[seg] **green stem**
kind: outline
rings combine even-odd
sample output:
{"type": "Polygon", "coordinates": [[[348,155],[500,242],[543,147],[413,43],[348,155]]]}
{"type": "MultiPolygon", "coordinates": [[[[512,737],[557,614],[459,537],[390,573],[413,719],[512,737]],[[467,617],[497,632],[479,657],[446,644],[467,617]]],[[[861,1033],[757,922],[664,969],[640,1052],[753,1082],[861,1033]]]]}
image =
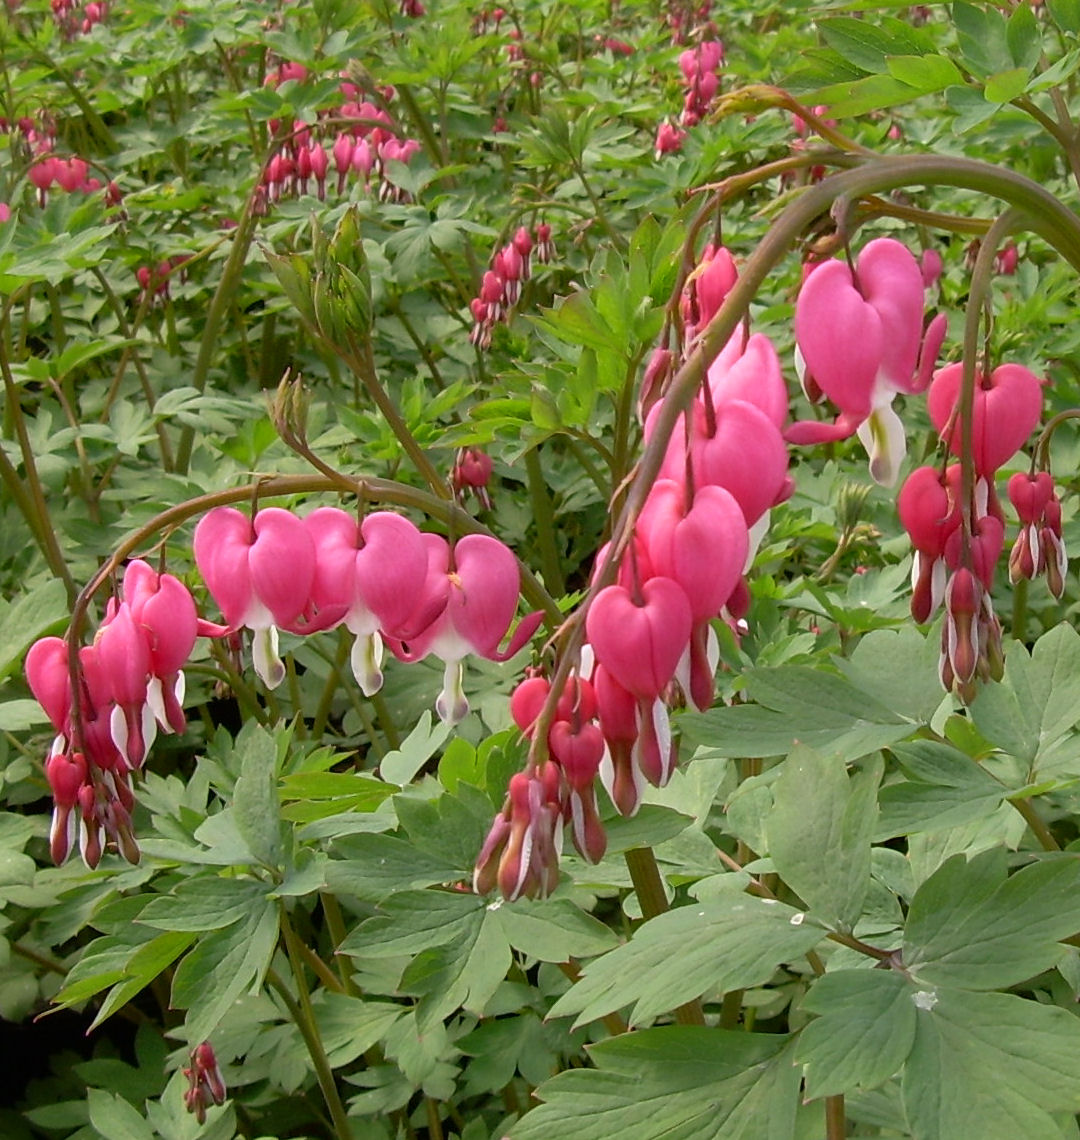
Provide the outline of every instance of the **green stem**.
{"type": "Polygon", "coordinates": [[[352,979],[351,958],[347,955],[338,954],[338,949],[345,941],[347,933],[339,901],[335,895],[328,891],[320,892],[320,898],[326,923],[334,948],[334,953],[342,983],[346,993],[352,996],[357,996],[359,991],[352,979]]]}
{"type": "MultiPolygon", "coordinates": [[[[232,237],[232,245],[217,287],[206,314],[206,320],[190,383],[201,393],[205,389],[214,356],[218,349],[218,338],[225,314],[235,301],[250,246],[254,236],[258,219],[254,210],[258,181],[247,200],[241,217],[232,237]]],[[[179,443],[175,463],[175,470],[182,475],[187,473],[195,437],[195,427],[185,424],[179,443]]]]}
{"type": "Polygon", "coordinates": [[[1060,851],[1061,847],[1051,832],[1048,826],[1038,814],[1029,797],[1009,797],[1008,802],[1014,807],[1025,820],[1042,847],[1046,851],[1060,851]]]}
{"type": "Polygon", "coordinates": [[[545,586],[554,597],[562,596],[565,592],[565,583],[562,573],[556,537],[552,504],[545,481],[537,447],[529,449],[525,454],[525,464],[530,500],[537,533],[537,543],[540,556],[542,573],[545,586]]]}
{"type": "Polygon", "coordinates": [[[841,1094],[825,1097],[826,1133],[826,1140],[843,1140],[847,1133],[846,1128],[844,1096],[841,1094]]]}
{"type": "Polygon", "coordinates": [[[435,495],[444,498],[450,498],[450,491],[446,481],[421,449],[392,400],[378,379],[370,340],[366,339],[361,345],[350,337],[349,350],[343,357],[360,379],[409,458],[435,495]]]}
{"type": "Polygon", "coordinates": [[[1012,637],[1021,642],[1025,641],[1026,633],[1027,604],[1029,585],[1028,579],[1021,578],[1016,582],[1013,592],[1013,605],[1011,629],[1012,637]]]}
{"type": "MultiPolygon", "coordinates": [[[[51,570],[64,584],[70,604],[74,604],[77,590],[65,560],[50,516],[21,406],[18,389],[14,382],[9,363],[7,348],[9,340],[9,303],[4,308],[0,333],[0,366],[9,417],[14,428],[25,472],[25,494],[16,496],[16,502],[29,508],[27,520],[36,536],[51,570]]],[[[3,471],[6,483],[21,482],[5,456],[4,461],[9,470],[3,471]]]]}
{"type": "MultiPolygon", "coordinates": [[[[669,909],[666,894],[653,851],[647,847],[627,850],[624,856],[642,912],[643,919],[647,920],[665,912],[669,909]]],[[[678,1007],[674,1012],[677,1024],[703,1026],[705,1021],[700,1000],[695,999],[678,1007]]]]}
{"type": "MultiPolygon", "coordinates": [[[[332,1120],[338,1140],[353,1140],[352,1129],[337,1089],[336,1083],[319,1034],[305,975],[301,949],[284,904],[279,903],[281,930],[297,991],[298,1000],[292,1003],[291,1012],[304,1040],[315,1069],[317,1079],[332,1120]]],[[[287,991],[280,991],[284,999],[287,991]]]]}

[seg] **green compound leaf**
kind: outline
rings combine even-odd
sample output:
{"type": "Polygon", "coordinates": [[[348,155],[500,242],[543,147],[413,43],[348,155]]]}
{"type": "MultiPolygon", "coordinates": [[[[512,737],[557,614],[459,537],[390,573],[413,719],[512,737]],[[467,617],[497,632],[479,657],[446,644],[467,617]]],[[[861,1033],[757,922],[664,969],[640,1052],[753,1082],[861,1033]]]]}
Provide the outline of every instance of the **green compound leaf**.
{"type": "Polygon", "coordinates": [[[820,1016],[803,1029],[795,1048],[795,1059],[805,1067],[806,1096],[813,1098],[842,1094],[857,1087],[868,1089],[882,1084],[901,1069],[915,1040],[917,1008],[912,1000],[912,988],[901,973],[875,969],[852,969],[829,973],[816,980],[801,1004],[803,1008],[820,1016]]]}
{"type": "Polygon", "coordinates": [[[785,1049],[787,1037],[701,1028],[662,1027],[613,1038],[593,1047],[590,1052],[597,1068],[565,1071],[540,1087],[537,1094],[544,1102],[512,1127],[508,1140],[610,1140],[614,1137],[631,1136],[636,1140],[793,1140],[798,1103],[798,1070],[785,1049]]]}
{"type": "Polygon", "coordinates": [[[902,1086],[904,1103],[912,1134],[922,1140],[955,1140],[959,1137],[978,1137],[982,1140],[1016,1140],[1017,1136],[1055,1140],[1067,1135],[1049,1114],[1080,1111],[1080,1021],[1066,1011],[1008,994],[961,993],[944,989],[915,992],[917,1023],[915,1043],[905,1069],[902,1086]]]}
{"type": "Polygon", "coordinates": [[[670,911],[642,924],[631,941],[586,966],[582,979],[554,1005],[549,1017],[577,1014],[576,1027],[632,1004],[631,1024],[639,1024],[713,990],[728,991],[767,983],[779,964],[800,958],[824,937],[823,930],[803,921],[803,914],[788,906],[744,894],[736,886],[719,897],[670,911]]]}
{"type": "Polygon", "coordinates": [[[905,967],[919,980],[932,985],[943,984],[974,990],[998,989],[1017,984],[1053,966],[1065,952],[1058,940],[1080,931],[1080,856],[1061,854],[1030,865],[1007,878],[1004,851],[997,847],[966,861],[963,855],[953,856],[922,884],[912,900],[905,930],[903,957],[905,967]]]}
{"type": "Polygon", "coordinates": [[[881,765],[874,765],[849,780],[843,758],[835,754],[825,755],[800,747],[790,754],[773,789],[774,807],[766,822],[770,854],[782,879],[806,902],[812,913],[827,923],[851,929],[859,919],[870,882],[870,840],[876,826],[876,791],[881,765]]]}

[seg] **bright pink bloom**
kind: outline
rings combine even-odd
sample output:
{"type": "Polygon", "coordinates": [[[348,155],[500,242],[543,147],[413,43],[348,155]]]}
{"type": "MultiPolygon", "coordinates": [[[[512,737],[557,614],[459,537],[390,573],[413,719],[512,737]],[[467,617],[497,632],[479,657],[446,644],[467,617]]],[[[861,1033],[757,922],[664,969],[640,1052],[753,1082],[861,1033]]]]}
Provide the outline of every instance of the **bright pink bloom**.
{"type": "Polygon", "coordinates": [[[380,632],[397,637],[405,632],[427,574],[427,554],[422,534],[409,520],[392,512],[375,512],[361,521],[337,507],[319,508],[302,520],[315,548],[315,572],[310,595],[316,610],[324,614],[340,613],[338,618],[355,636],[351,662],[353,672],[365,695],[371,696],[381,688],[383,647],[380,632]]]}
{"type": "Polygon", "coordinates": [[[923,341],[924,284],[921,269],[910,251],[895,239],[883,238],[869,242],[858,258],[855,276],[847,264],[834,259],[817,266],[804,283],[796,305],[795,328],[798,346],[810,377],[841,411],[834,425],[805,420],[792,425],[784,435],[791,443],[804,444],[843,439],[857,432],[870,456],[870,473],[877,482],[890,486],[896,481],[906,448],[903,424],[891,406],[897,392],[916,393],[925,387],[946,330],[944,317],[936,318],[923,341]]]}
{"type": "Polygon", "coordinates": [[[520,591],[520,579],[517,561],[510,549],[493,537],[472,534],[462,537],[452,549],[443,537],[429,533],[422,536],[427,550],[427,576],[423,587],[414,598],[414,634],[389,640],[392,650],[404,660],[415,661],[434,653],[445,665],[443,687],[435,704],[441,719],[455,725],[470,709],[462,687],[462,661],[470,652],[492,660],[505,661],[518,652],[539,625],[542,615],[538,612],[521,620],[505,652],[498,649],[513,620],[520,591]]]}
{"type": "Polygon", "coordinates": [[[252,520],[234,508],[216,507],[200,520],[194,535],[194,553],[199,570],[232,629],[245,626],[253,631],[253,652],[256,671],[270,689],[284,681],[285,669],[277,653],[278,627],[294,628],[308,606],[315,573],[315,547],[301,520],[281,508],[263,508],[252,520]]]}
{"type": "MultiPolygon", "coordinates": [[[[972,447],[974,465],[978,474],[988,479],[1015,454],[1038,424],[1042,407],[1042,381],[1020,364],[1002,364],[989,375],[976,376],[973,410],[972,447]]],[[[957,410],[964,366],[960,362],[946,366],[935,374],[928,395],[928,410],[933,424],[954,455],[961,455],[962,424],[957,410]]]]}
{"type": "Polygon", "coordinates": [[[657,160],[664,154],[678,153],[681,149],[687,133],[665,120],[658,127],[655,143],[655,153],[657,160]]]}

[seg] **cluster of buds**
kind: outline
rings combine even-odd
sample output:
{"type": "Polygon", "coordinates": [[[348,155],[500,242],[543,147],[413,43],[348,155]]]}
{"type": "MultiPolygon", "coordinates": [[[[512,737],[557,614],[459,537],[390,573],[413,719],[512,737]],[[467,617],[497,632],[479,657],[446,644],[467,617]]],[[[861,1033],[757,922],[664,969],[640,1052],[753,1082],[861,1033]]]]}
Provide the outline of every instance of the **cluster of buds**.
{"type": "MultiPolygon", "coordinates": [[[[374,187],[381,200],[403,201],[406,194],[388,178],[388,163],[399,162],[407,165],[421,148],[416,140],[400,137],[387,110],[367,100],[360,100],[357,85],[345,79],[341,84],[342,104],[331,117],[353,121],[348,129],[335,132],[328,127],[295,121],[280,149],[267,161],[259,190],[260,202],[257,208],[265,211],[269,205],[284,198],[314,193],[319,200],[325,200],[328,180],[335,182],[337,194],[342,195],[350,178],[359,180],[365,188],[374,187]]],[[[303,83],[309,74],[301,64],[283,63],[267,76],[266,83],[275,86],[288,81],[303,83]]],[[[274,121],[270,124],[275,136],[281,131],[281,123],[274,121]]],[[[394,97],[393,88],[386,88],[383,100],[394,97]]]]}
{"type": "Polygon", "coordinates": [[[1062,535],[1062,508],[1048,471],[1029,475],[1018,472],[1011,477],[1007,486],[1008,496],[1019,518],[1020,530],[1009,557],[1009,577],[1014,585],[1022,579],[1031,579],[1045,572],[1050,591],[1058,600],[1063,596],[1067,563],[1067,556],[1062,535]]]}
{"type": "Polygon", "coordinates": [[[691,40],[696,32],[703,31],[714,35],[715,29],[710,20],[711,10],[711,0],[701,0],[700,4],[692,0],[670,0],[664,7],[663,20],[670,33],[672,43],[678,46],[691,40]]]}
{"type": "Polygon", "coordinates": [[[184,1102],[186,1110],[194,1115],[200,1125],[205,1124],[207,1109],[211,1103],[218,1106],[224,1104],[227,1092],[212,1046],[207,1040],[192,1049],[188,1065],[182,1071],[189,1084],[184,1093],[184,1102]]]}
{"type": "Polygon", "coordinates": [[[55,24],[65,39],[72,39],[79,34],[89,34],[95,25],[101,22],[107,16],[107,5],[105,0],[92,0],[81,8],[76,0],[51,0],[51,10],[55,24]]]}
{"type": "Polygon", "coordinates": [[[520,297],[522,283],[530,279],[534,255],[539,263],[549,263],[555,252],[549,223],[539,223],[532,234],[526,226],[519,227],[510,242],[497,252],[492,260],[492,267],[483,274],[479,295],[470,302],[470,310],[474,320],[474,326],[470,333],[470,342],[481,350],[489,349],[494,325],[506,321],[520,297]]]}
{"type": "Polygon", "coordinates": [[[194,536],[195,560],[230,629],[251,629],[255,670],[269,688],[280,684],[286,673],[278,652],[278,630],[306,636],[343,625],[356,636],[351,661],[356,680],[369,697],[381,688],[384,643],[402,661],[417,661],[431,654],[444,662],[444,683],[435,706],[447,723],[458,723],[469,711],[462,687],[463,659],[471,653],[493,660],[506,660],[520,649],[539,625],[539,612],[521,620],[507,650],[499,649],[517,610],[520,581],[516,558],[506,545],[487,535],[467,535],[452,545],[440,535],[422,533],[408,520],[392,512],[376,512],[360,520],[339,508],[319,508],[302,519],[281,508],[263,508],[251,519],[233,508],[218,507],[201,519],[194,536]]]}
{"type": "Polygon", "coordinates": [[[502,21],[507,16],[504,8],[498,7],[491,9],[484,8],[474,14],[471,26],[474,35],[482,35],[499,32],[502,21]]]}
{"type": "Polygon", "coordinates": [[[68,643],[59,637],[42,638],[31,647],[26,660],[27,682],[57,732],[45,768],[55,801],[50,841],[52,855],[58,864],[68,856],[77,836],[86,865],[96,867],[107,841],[113,842],[124,857],[136,863],[140,855],[131,828],[132,791],[131,777],[142,765],[159,727],[167,733],[185,731],[183,667],[199,635],[218,636],[224,629],[199,620],[188,589],[173,575],[156,573],[144,560],[133,560],[125,570],[121,597],[112,599],[92,644],[78,649],[77,694],[73,699],[68,643]]]}
{"type": "Polygon", "coordinates": [[[475,496],[481,508],[485,510],[492,510],[492,500],[488,489],[492,472],[492,459],[487,453],[477,447],[464,447],[458,451],[451,477],[451,483],[457,500],[461,503],[470,492],[475,496]]]}
{"type": "Polygon", "coordinates": [[[157,297],[168,297],[170,280],[173,274],[179,271],[181,280],[184,279],[184,265],[190,259],[189,255],[177,255],[171,258],[163,260],[153,267],[144,265],[137,268],[135,275],[140,291],[138,299],[140,304],[150,301],[157,297]]]}
{"type": "Polygon", "coordinates": [[[723,43],[717,40],[704,40],[695,47],[682,52],[678,60],[686,89],[680,123],[687,127],[695,126],[706,116],[719,88],[719,70],[723,61],[723,43]]]}

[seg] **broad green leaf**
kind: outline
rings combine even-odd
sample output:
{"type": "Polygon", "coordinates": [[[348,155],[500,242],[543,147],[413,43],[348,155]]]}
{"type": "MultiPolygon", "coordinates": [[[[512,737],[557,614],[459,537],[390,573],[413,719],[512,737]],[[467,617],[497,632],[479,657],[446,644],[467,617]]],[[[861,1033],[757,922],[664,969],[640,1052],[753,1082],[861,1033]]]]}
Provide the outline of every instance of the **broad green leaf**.
{"type": "Polygon", "coordinates": [[[881,74],[871,76],[849,83],[841,83],[820,89],[814,93],[813,99],[823,101],[829,108],[830,114],[840,117],[852,117],[876,110],[900,105],[911,101],[923,94],[919,90],[889,75],[881,74]]]}
{"type": "Polygon", "coordinates": [[[879,794],[880,815],[874,836],[879,840],[926,831],[956,827],[990,815],[999,807],[1008,791],[970,757],[944,742],[918,740],[893,746],[892,752],[909,778],[883,787],[879,794]]]}
{"type": "Polygon", "coordinates": [[[280,812],[276,788],[277,745],[273,737],[258,724],[250,722],[236,739],[236,748],[240,755],[240,775],[236,782],[231,810],[238,830],[255,858],[267,866],[277,867],[282,859],[280,812]]]}
{"type": "MultiPolygon", "coordinates": [[[[1010,643],[1006,656],[1005,676],[1002,683],[982,688],[971,710],[973,723],[980,733],[994,745],[1032,767],[1032,779],[1039,778],[1039,759],[1080,720],[1080,634],[1066,623],[1060,623],[1037,640],[1031,654],[1018,642],[1010,643]]],[[[1054,775],[1075,770],[1080,775],[1080,765],[1054,764],[1054,775]]]]}
{"type": "Polygon", "coordinates": [[[138,922],[163,930],[200,932],[221,929],[254,913],[261,913],[268,893],[267,885],[256,880],[202,875],[181,883],[173,894],[151,899],[141,912],[138,922]]]}
{"type": "Polygon", "coordinates": [[[1030,68],[1011,68],[1005,71],[998,72],[987,78],[985,84],[984,95],[987,101],[996,104],[1006,103],[1024,93],[1027,87],[1030,68]]]}
{"type": "Polygon", "coordinates": [[[273,902],[267,902],[261,912],[250,914],[246,920],[206,934],[178,965],[173,978],[172,1003],[187,1010],[186,1027],[190,1039],[197,1041],[207,1039],[238,998],[255,984],[261,982],[276,946],[278,935],[278,912],[273,902]]]}
{"type": "Polygon", "coordinates": [[[746,704],[711,709],[698,717],[686,718],[680,727],[688,740],[728,756],[756,756],[787,755],[798,742],[820,750],[833,750],[853,759],[892,744],[910,734],[912,724],[844,678],[822,668],[803,666],[783,666],[754,670],[747,674],[747,691],[760,705],[746,704]]]}
{"type": "Polygon", "coordinates": [[[0,703],[0,731],[19,732],[47,724],[49,719],[36,700],[26,699],[16,699],[0,703]]]}
{"type": "Polygon", "coordinates": [[[451,730],[449,726],[440,721],[433,728],[431,712],[426,711],[398,749],[387,754],[380,763],[380,774],[383,780],[401,786],[410,783],[417,773],[449,736],[451,730]]]}
{"type": "Polygon", "coordinates": [[[615,948],[619,942],[611,929],[583,911],[570,900],[562,898],[541,900],[521,899],[496,907],[491,903],[489,910],[495,917],[505,939],[520,952],[543,961],[562,963],[570,959],[592,957],[615,948]]]}
{"type": "Polygon", "coordinates": [[[382,913],[366,920],[350,933],[337,951],[355,956],[386,957],[415,954],[457,940],[485,910],[485,900],[474,895],[439,891],[404,891],[388,898],[380,905],[382,913]]]}
{"type": "Polygon", "coordinates": [[[9,674],[17,664],[28,646],[52,628],[68,618],[67,599],[63,583],[57,579],[49,579],[0,609],[0,678],[9,674]]]}
{"type": "Polygon", "coordinates": [[[133,954],[124,968],[124,978],[112,988],[97,1011],[90,1028],[96,1028],[130,1001],[159,975],[194,942],[194,932],[166,932],[146,943],[133,954]]]}
{"type": "Polygon", "coordinates": [[[429,855],[407,840],[388,835],[374,834],[359,834],[340,841],[334,846],[344,858],[333,859],[326,865],[325,874],[327,886],[333,892],[353,895],[366,901],[377,902],[399,891],[415,889],[453,880],[460,875],[460,870],[444,859],[429,855]]]}
{"type": "Polygon", "coordinates": [[[1047,8],[1052,19],[1060,29],[1075,35],[1080,33],[1080,0],[1047,0],[1047,8]]]}
{"type": "Polygon", "coordinates": [[[955,2],[951,9],[953,20],[957,30],[958,43],[966,66],[978,76],[984,78],[989,75],[1012,67],[1014,63],[1008,44],[1006,21],[996,9],[979,7],[965,2],[955,2]]]}
{"type": "Polygon", "coordinates": [[[915,1040],[916,1014],[911,987],[900,972],[874,969],[850,969],[831,972],[816,980],[802,1001],[803,1008],[820,1016],[804,1028],[795,1047],[795,1059],[805,1067],[806,1095],[813,1098],[842,1094],[858,1087],[870,1089],[883,1083],[900,1070],[915,1040]]]}
{"type": "Polygon", "coordinates": [[[711,991],[729,991],[767,983],[778,965],[802,956],[824,938],[824,932],[790,906],[746,895],[736,888],[703,902],[684,906],[652,918],[639,927],[630,942],[586,965],[582,978],[552,1007],[549,1017],[577,1014],[576,1027],[632,1004],[631,1024],[641,1023],[711,991]]]}
{"type": "Polygon", "coordinates": [[[994,848],[968,861],[961,855],[953,856],[922,884],[912,900],[905,929],[903,956],[905,967],[920,981],[977,990],[1002,988],[1019,983],[1053,966],[1064,952],[1059,940],[1080,931],[1080,857],[1069,855],[1048,856],[1006,878],[1002,850],[994,848]]]}
{"type": "Polygon", "coordinates": [[[983,1140],[1017,1140],[1018,1136],[1053,1140],[1064,1135],[1049,1113],[1080,1111],[1080,1021],[1067,1011],[1005,993],[963,993],[942,989],[915,992],[917,1027],[914,1047],[907,1061],[903,1081],[904,1104],[913,1134],[923,1140],[953,1140],[974,1135],[983,1140]]]}
{"type": "Polygon", "coordinates": [[[800,746],[788,757],[773,788],[774,805],[766,824],[770,854],[781,879],[805,901],[811,912],[824,921],[850,930],[858,922],[870,880],[870,841],[876,825],[876,791],[881,765],[875,765],[849,779],[843,759],[835,753],[822,754],[800,746]]]}
{"type": "Polygon", "coordinates": [[[421,997],[417,1009],[417,1021],[420,1031],[424,1032],[460,1007],[478,1015],[482,1013],[512,964],[511,950],[491,908],[487,907],[472,912],[466,922],[456,925],[454,938],[418,954],[406,969],[401,980],[401,990],[421,997]]]}
{"type": "Polygon", "coordinates": [[[525,1115],[510,1131],[508,1140],[605,1140],[625,1136],[640,1140],[794,1140],[798,1095],[798,1070],[785,1051],[786,1037],[701,1028],[662,1027],[609,1039],[591,1048],[596,1069],[573,1069],[559,1074],[536,1091],[543,1103],[525,1115]]]}
{"type": "Polygon", "coordinates": [[[946,57],[938,55],[925,55],[919,56],[899,55],[888,59],[888,72],[892,77],[922,93],[927,94],[943,90],[951,85],[963,82],[963,76],[954,63],[946,57]]]}
{"type": "Polygon", "coordinates": [[[1038,63],[1042,53],[1040,26],[1029,4],[1021,4],[1014,9],[1008,20],[1006,30],[1006,39],[1012,59],[1017,68],[1029,72],[1038,63]]]}
{"type": "Polygon", "coordinates": [[[390,1027],[406,1012],[404,1007],[393,1003],[369,1001],[323,988],[314,996],[312,1003],[322,1043],[332,1067],[337,1068],[348,1064],[381,1040],[390,1027]]]}
{"type": "Polygon", "coordinates": [[[927,38],[910,24],[892,17],[879,18],[874,20],[859,20],[848,17],[836,17],[819,23],[818,27],[828,45],[846,60],[866,72],[881,73],[886,70],[888,57],[898,55],[922,56],[927,50],[927,38]]]}
{"type": "Polygon", "coordinates": [[[101,1089],[91,1088],[87,1094],[90,1122],[102,1140],[154,1140],[154,1131],[140,1113],[123,1097],[101,1089]]]}

